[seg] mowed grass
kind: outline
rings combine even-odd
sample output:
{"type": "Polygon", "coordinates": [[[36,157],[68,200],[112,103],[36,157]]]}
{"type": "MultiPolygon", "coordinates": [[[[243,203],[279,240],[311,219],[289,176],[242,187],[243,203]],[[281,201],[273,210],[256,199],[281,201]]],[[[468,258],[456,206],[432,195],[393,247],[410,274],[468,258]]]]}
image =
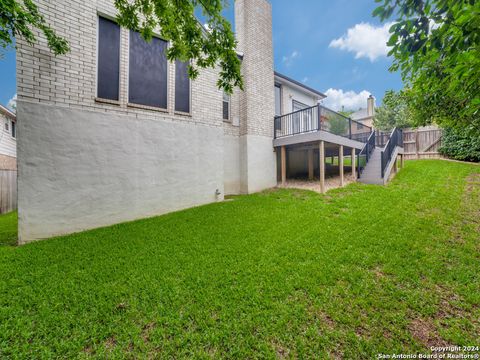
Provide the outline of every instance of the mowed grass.
{"type": "Polygon", "coordinates": [[[9,213],[0,215],[0,246],[7,245],[15,245],[17,240],[17,212],[11,212],[9,213]]]}
{"type": "Polygon", "coordinates": [[[356,184],[321,195],[311,192],[288,190],[274,190],[153,218],[109,227],[17,247],[0,246],[0,358],[218,358],[334,358],[357,359],[376,358],[378,353],[408,353],[428,350],[431,345],[480,345],[480,166],[442,161],[411,161],[387,187],[356,184]]]}

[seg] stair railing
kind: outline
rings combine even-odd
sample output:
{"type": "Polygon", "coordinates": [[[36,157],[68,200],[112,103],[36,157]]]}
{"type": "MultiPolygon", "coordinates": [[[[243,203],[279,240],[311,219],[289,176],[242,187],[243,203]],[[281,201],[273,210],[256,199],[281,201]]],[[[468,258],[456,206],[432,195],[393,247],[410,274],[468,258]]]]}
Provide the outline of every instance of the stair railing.
{"type": "Polygon", "coordinates": [[[371,156],[371,154],[375,148],[376,144],[375,135],[375,131],[372,131],[369,136],[364,146],[358,155],[357,159],[357,172],[359,179],[360,177],[362,172],[369,160],[371,156]],[[361,165],[362,159],[363,156],[365,159],[365,163],[363,166],[361,165]]]}
{"type": "Polygon", "coordinates": [[[397,146],[403,147],[403,130],[396,128],[394,128],[386,145],[384,149],[381,153],[381,176],[383,180],[386,170],[392,158],[394,151],[397,146]]]}

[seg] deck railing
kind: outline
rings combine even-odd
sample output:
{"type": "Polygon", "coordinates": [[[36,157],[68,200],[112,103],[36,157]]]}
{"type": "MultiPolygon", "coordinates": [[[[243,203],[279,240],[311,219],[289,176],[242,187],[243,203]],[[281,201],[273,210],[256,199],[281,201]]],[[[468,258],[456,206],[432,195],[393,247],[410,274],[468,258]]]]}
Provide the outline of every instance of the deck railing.
{"type": "Polygon", "coordinates": [[[376,138],[376,146],[379,147],[383,148],[387,143],[390,138],[391,133],[387,131],[375,130],[376,134],[375,136],[376,138]]]}
{"type": "Polygon", "coordinates": [[[384,179],[386,169],[392,158],[393,153],[396,146],[403,147],[403,134],[402,129],[394,128],[386,145],[384,149],[381,154],[381,175],[384,179]]]}
{"type": "Polygon", "coordinates": [[[275,117],[274,124],[274,137],[277,138],[311,132],[322,130],[340,136],[362,142],[366,142],[372,130],[371,128],[353,120],[339,113],[320,105],[311,107],[300,110],[281,116],[275,117]]]}
{"type": "Polygon", "coordinates": [[[363,171],[363,170],[367,164],[370,159],[372,153],[376,146],[376,133],[372,132],[369,136],[364,147],[363,148],[360,152],[357,158],[357,173],[359,178],[360,178],[363,171]]]}

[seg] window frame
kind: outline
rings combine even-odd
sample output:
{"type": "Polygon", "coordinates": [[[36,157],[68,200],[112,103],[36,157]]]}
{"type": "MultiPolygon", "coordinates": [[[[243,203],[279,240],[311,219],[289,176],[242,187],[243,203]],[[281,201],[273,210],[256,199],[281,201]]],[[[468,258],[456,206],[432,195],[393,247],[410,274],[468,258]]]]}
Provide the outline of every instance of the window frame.
{"type": "MultiPolygon", "coordinates": [[[[283,98],[283,86],[279,83],[275,83],[275,89],[278,88],[279,90],[279,97],[280,105],[279,103],[280,110],[280,114],[276,114],[275,115],[275,117],[281,117],[283,114],[283,101],[282,96],[283,98]]],[[[276,113],[276,102],[275,104],[275,114],[276,113]]],[[[275,95],[275,102],[276,100],[276,93],[275,95]]]]}
{"type": "MultiPolygon", "coordinates": [[[[135,103],[130,101],[130,82],[129,84],[130,76],[130,55],[131,33],[132,30],[129,30],[128,33],[127,44],[128,42],[128,49],[126,57],[126,84],[126,93],[127,107],[156,111],[160,112],[169,113],[170,99],[170,80],[171,76],[170,71],[170,61],[166,57],[166,77],[167,75],[166,84],[166,106],[165,108],[154,106],[135,103]]],[[[151,36],[166,42],[166,50],[167,52],[170,46],[170,42],[165,39],[155,32],[153,32],[151,36]]]]}
{"type": "Polygon", "coordinates": [[[232,123],[231,108],[231,106],[232,96],[228,94],[224,91],[222,97],[222,118],[223,122],[225,122],[232,123]],[[224,109],[223,107],[225,102],[225,96],[229,97],[228,98],[228,117],[229,118],[225,119],[224,114],[224,109]]]}
{"type": "Polygon", "coordinates": [[[116,105],[120,105],[121,98],[122,78],[121,74],[122,72],[122,30],[121,26],[116,23],[115,17],[101,12],[97,12],[97,17],[96,24],[97,22],[96,37],[96,60],[95,83],[96,84],[95,91],[95,101],[102,103],[112,104],[116,105]],[[110,99],[101,97],[98,95],[99,81],[99,55],[100,33],[100,17],[115,23],[119,26],[119,59],[118,78],[118,100],[110,99]]]}
{"type": "MultiPolygon", "coordinates": [[[[192,81],[193,80],[188,77],[188,73],[187,71],[187,76],[189,80],[189,112],[185,112],[176,110],[176,71],[177,67],[175,61],[175,70],[174,95],[174,105],[173,103],[174,110],[174,114],[191,116],[192,114],[192,94],[193,96],[192,87],[192,81]]],[[[191,61],[189,61],[189,66],[191,63],[191,61]]],[[[167,85],[167,90],[168,88],[168,83],[167,85]]]]}

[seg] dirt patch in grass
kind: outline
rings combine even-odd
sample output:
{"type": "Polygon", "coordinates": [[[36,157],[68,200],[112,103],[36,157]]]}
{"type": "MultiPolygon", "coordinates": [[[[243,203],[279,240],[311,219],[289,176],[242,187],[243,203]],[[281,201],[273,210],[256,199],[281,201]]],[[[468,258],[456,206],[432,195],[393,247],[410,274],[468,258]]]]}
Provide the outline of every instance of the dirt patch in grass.
{"type": "Polygon", "coordinates": [[[276,340],[273,340],[271,343],[273,349],[274,349],[276,356],[277,359],[285,359],[289,358],[290,353],[290,349],[289,349],[280,343],[276,340]]]}
{"type": "Polygon", "coordinates": [[[156,323],[152,322],[150,322],[143,327],[142,331],[141,336],[144,342],[147,343],[150,341],[150,335],[153,330],[156,326],[156,323]]]}
{"type": "MultiPolygon", "coordinates": [[[[308,190],[320,193],[320,183],[319,179],[308,180],[304,179],[287,179],[285,186],[278,186],[281,188],[297,189],[308,190]]],[[[340,188],[340,176],[335,176],[331,177],[325,179],[325,190],[328,191],[333,189],[340,188]]],[[[349,175],[344,175],[344,184],[345,186],[349,184],[354,182],[353,176],[349,175]]]]}
{"type": "Polygon", "coordinates": [[[424,346],[428,348],[432,346],[450,346],[444,339],[440,337],[434,324],[431,319],[425,319],[419,318],[411,321],[408,328],[413,337],[418,341],[424,346]]]}
{"type": "Polygon", "coordinates": [[[104,345],[107,350],[111,351],[116,347],[117,343],[117,342],[114,336],[108,337],[105,341],[104,345]]]}

